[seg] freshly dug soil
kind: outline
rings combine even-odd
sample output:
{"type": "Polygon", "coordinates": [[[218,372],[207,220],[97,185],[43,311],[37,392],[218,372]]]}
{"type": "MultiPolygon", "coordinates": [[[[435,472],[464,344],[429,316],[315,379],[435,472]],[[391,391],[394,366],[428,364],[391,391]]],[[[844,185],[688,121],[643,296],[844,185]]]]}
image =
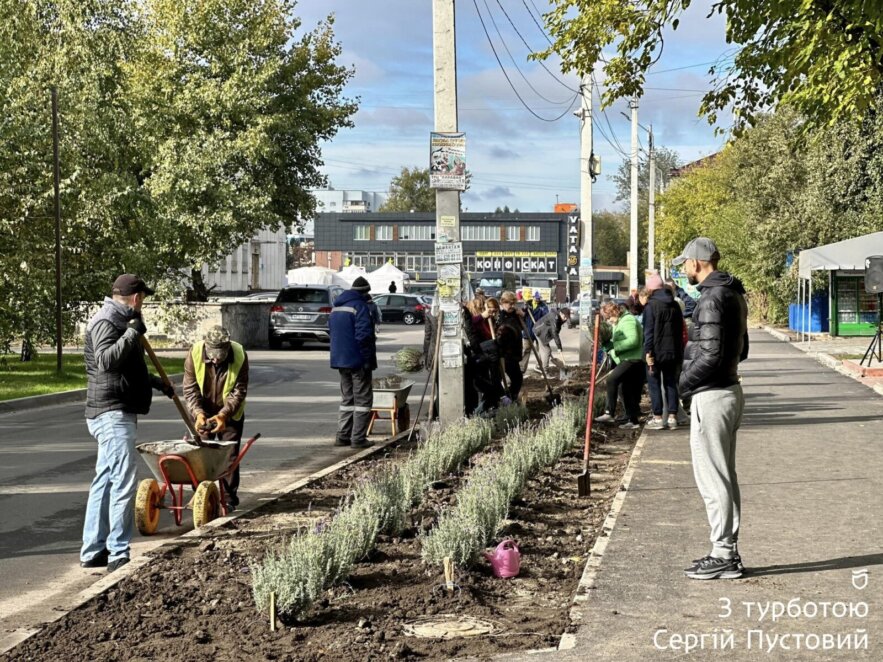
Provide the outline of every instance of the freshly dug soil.
{"type": "MultiPolygon", "coordinates": [[[[335,588],[300,621],[280,622],[276,632],[270,632],[268,615],[256,612],[251,593],[249,563],[335,509],[351,484],[378,463],[403,459],[411,447],[403,445],[340,471],[203,536],[157,554],[154,563],[53,624],[0,659],[5,660],[321,660],[444,659],[460,656],[488,657],[500,653],[555,646],[569,625],[568,611],[585,562],[617,490],[638,433],[611,429],[593,440],[598,457],[593,461],[593,496],[587,499],[577,498],[577,476],[581,471],[581,451],[577,448],[532,480],[514,505],[499,538],[514,537],[521,550],[521,573],[516,579],[495,579],[487,563],[458,571],[454,593],[445,591],[442,569],[421,563],[418,533],[433,526],[438,510],[451,504],[468,471],[433,484],[423,504],[412,513],[412,526],[398,538],[382,537],[370,557],[357,564],[346,585],[335,588]],[[407,636],[405,624],[441,616],[477,618],[493,627],[491,634],[445,639],[407,636]]],[[[498,449],[502,441],[496,440],[476,461],[498,449]]],[[[542,403],[531,403],[531,410],[542,410],[542,403]]],[[[160,526],[171,526],[165,514],[160,526]]],[[[530,383],[529,392],[536,394],[536,384],[530,383]]]]}

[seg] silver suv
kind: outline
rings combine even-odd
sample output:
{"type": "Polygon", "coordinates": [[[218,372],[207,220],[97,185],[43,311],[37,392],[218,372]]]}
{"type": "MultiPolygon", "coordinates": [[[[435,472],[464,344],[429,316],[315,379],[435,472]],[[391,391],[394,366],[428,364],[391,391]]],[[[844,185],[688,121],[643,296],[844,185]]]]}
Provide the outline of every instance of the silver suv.
{"type": "Polygon", "coordinates": [[[342,287],[319,285],[298,285],[284,288],[279,293],[270,311],[268,340],[270,348],[275,349],[281,348],[283,341],[288,341],[293,348],[298,348],[306,341],[310,340],[330,344],[329,319],[334,299],[343,291],[342,287]]]}

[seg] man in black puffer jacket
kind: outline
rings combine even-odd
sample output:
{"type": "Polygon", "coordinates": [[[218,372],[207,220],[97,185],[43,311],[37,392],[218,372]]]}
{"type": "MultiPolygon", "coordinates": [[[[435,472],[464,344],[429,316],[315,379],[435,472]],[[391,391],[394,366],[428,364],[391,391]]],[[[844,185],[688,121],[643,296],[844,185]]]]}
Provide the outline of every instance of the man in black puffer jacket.
{"type": "Polygon", "coordinates": [[[98,442],[96,475],[91,484],[85,517],[82,548],[80,554],[81,566],[88,568],[106,567],[112,572],[129,561],[130,542],[134,532],[134,502],[136,483],[137,454],[135,448],[137,415],[149,413],[153,387],[172,397],[174,389],[165,387],[159,378],[148,373],[140,337],[147,332],[140,311],[145,296],[155,293],[139,277],[125,273],[114,281],[112,298],[105,298],[103,306],[90,321],[86,329],[84,354],[87,378],[86,415],[89,432],[98,442]]]}
{"type": "Polygon", "coordinates": [[[708,238],[700,237],[689,242],[672,264],[682,265],[690,283],[698,286],[701,295],[693,314],[694,330],[685,352],[685,361],[679,384],[682,396],[692,396],[690,439],[694,476],[704,501],[711,530],[712,552],[685,570],[686,576],[696,579],[739,578],[744,570],[737,546],[740,523],[741,500],[735,464],[737,431],[742,421],[744,401],[737,365],[748,356],[747,309],[742,283],[731,275],[716,270],[720,255],[714,243],[708,238]]]}

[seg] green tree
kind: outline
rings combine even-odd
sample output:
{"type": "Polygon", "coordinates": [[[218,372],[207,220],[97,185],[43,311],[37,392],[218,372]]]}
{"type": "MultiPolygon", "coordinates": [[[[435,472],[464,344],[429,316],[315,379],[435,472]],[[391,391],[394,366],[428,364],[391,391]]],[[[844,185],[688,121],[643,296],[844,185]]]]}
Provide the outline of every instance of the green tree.
{"type": "Polygon", "coordinates": [[[356,105],[340,96],[351,72],[335,63],[339,53],[329,21],[303,33],[290,0],[147,0],[138,4],[123,0],[37,0],[30,2],[0,0],[0,168],[0,273],[0,349],[7,349],[15,338],[41,343],[54,337],[54,289],[51,114],[49,88],[56,84],[59,96],[65,322],[69,331],[86,311],[78,303],[99,300],[119,271],[134,271],[153,281],[164,278],[171,287],[185,273],[217,260],[263,227],[276,228],[313,215],[315,202],[308,190],[324,184],[319,145],[348,123],[356,105]]]}
{"type": "MultiPolygon", "coordinates": [[[[639,243],[639,273],[642,273],[649,262],[647,238],[649,230],[649,159],[640,159],[638,165],[638,201],[639,243]]],[[[629,241],[628,229],[630,220],[631,164],[630,159],[623,159],[612,178],[617,190],[615,201],[623,203],[623,209],[626,215],[626,240],[627,246],[629,241]]],[[[671,179],[671,172],[682,164],[676,151],[663,147],[657,147],[655,151],[657,191],[664,189],[669,183],[671,179]]],[[[659,233],[657,228],[657,238],[659,233]]]]}
{"type": "Polygon", "coordinates": [[[594,234],[593,239],[593,251],[598,265],[615,266],[621,266],[626,264],[626,259],[629,248],[629,219],[626,213],[605,210],[593,213],[594,234]]]}
{"type": "Polygon", "coordinates": [[[400,174],[392,178],[390,185],[387,199],[378,211],[387,212],[430,212],[435,210],[435,190],[429,187],[429,169],[416,167],[410,168],[402,166],[400,174]]]}
{"type": "MultiPolygon", "coordinates": [[[[841,120],[853,121],[877,103],[876,94],[883,82],[883,4],[864,0],[722,0],[714,4],[711,11],[726,15],[726,42],[737,45],[733,62],[710,68],[717,77],[702,102],[701,111],[714,124],[719,113],[732,107],[737,130],[749,127],[758,113],[782,103],[791,105],[800,111],[809,125],[832,125],[841,120]]],[[[554,44],[538,57],[546,57],[557,51],[565,69],[584,74],[592,71],[606,49],[616,50],[605,66],[606,83],[601,102],[608,105],[617,99],[643,95],[646,73],[662,54],[665,28],[678,29],[680,18],[692,1],[685,0],[554,0],[554,8],[544,16],[554,44]]]]}
{"type": "Polygon", "coordinates": [[[146,175],[144,187],[153,207],[153,223],[159,237],[174,239],[154,244],[165,265],[192,269],[195,289],[199,296],[201,266],[213,263],[263,228],[278,229],[315,214],[315,201],[309,190],[326,184],[320,170],[320,142],[331,138],[341,126],[348,126],[356,105],[339,96],[351,72],[334,63],[340,51],[333,39],[330,21],[295,40],[301,22],[293,16],[294,2],[287,0],[146,0],[143,7],[144,47],[125,69],[133,98],[134,120],[143,129],[139,146],[146,175]]]}

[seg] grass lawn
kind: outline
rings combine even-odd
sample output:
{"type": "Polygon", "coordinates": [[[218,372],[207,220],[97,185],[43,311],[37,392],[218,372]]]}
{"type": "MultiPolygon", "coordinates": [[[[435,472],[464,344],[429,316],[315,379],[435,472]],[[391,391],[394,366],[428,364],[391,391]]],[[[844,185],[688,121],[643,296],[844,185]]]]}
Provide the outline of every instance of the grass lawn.
{"type": "MultiPolygon", "coordinates": [[[[61,375],[56,374],[56,353],[43,352],[30,362],[20,362],[18,354],[0,354],[0,400],[4,400],[59,392],[67,390],[85,388],[86,384],[85,366],[82,354],[63,354],[63,371],[61,375]]],[[[184,359],[160,357],[160,361],[168,374],[183,373],[184,359]]]]}

